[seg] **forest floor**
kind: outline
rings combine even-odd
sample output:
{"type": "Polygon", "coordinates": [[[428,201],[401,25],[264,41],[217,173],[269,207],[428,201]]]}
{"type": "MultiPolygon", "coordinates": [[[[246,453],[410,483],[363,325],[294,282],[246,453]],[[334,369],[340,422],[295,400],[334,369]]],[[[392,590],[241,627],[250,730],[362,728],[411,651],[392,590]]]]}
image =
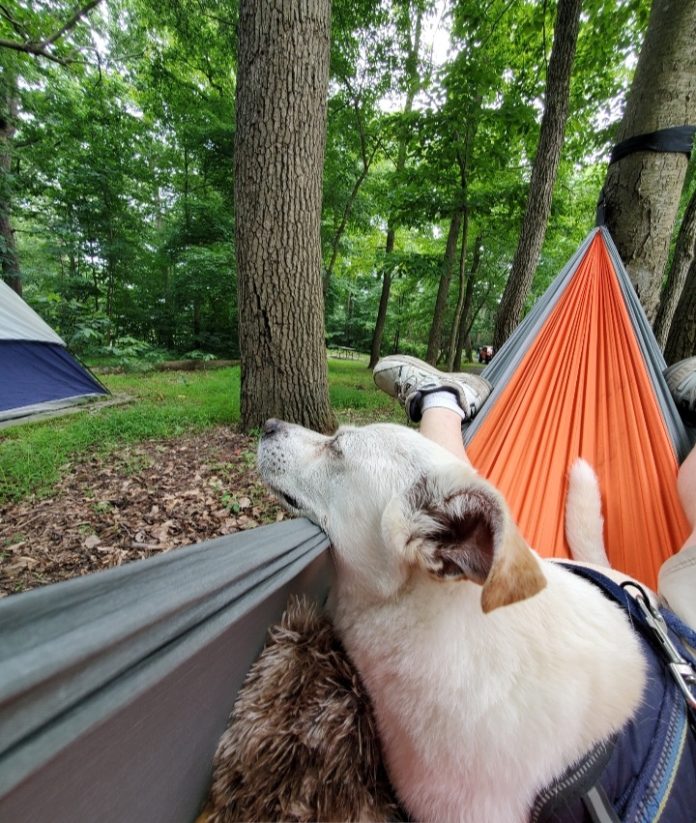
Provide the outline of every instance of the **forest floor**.
{"type": "Polygon", "coordinates": [[[72,466],[55,485],[50,496],[38,498],[34,495],[0,506],[0,596],[17,592],[161,553],[178,547],[283,519],[285,513],[263,487],[255,470],[256,438],[235,432],[229,426],[216,426],[200,432],[131,444],[111,454],[92,453],[72,466]]]}
{"type": "MultiPolygon", "coordinates": [[[[110,388],[135,395],[135,403],[8,430],[0,434],[0,597],[155,555],[183,546],[284,519],[285,513],[263,486],[255,469],[257,436],[238,432],[238,368],[189,375],[113,376],[110,388]]],[[[377,391],[364,362],[329,361],[331,401],[340,423],[364,424],[379,421],[406,422],[397,402],[377,391]]]]}

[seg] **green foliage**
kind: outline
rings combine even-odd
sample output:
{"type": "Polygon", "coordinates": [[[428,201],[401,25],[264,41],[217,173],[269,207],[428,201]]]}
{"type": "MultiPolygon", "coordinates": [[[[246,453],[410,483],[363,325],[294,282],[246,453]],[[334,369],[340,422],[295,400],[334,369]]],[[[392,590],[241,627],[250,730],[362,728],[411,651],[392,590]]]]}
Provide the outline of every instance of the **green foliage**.
{"type": "MultiPolygon", "coordinates": [[[[233,165],[237,3],[233,0],[111,0],[96,7],[51,47],[59,62],[0,48],[0,113],[17,127],[7,144],[0,184],[0,206],[11,214],[28,300],[80,355],[145,367],[165,351],[177,357],[191,351],[224,357],[238,357],[233,165]]],[[[477,238],[482,247],[469,320],[475,342],[489,342],[491,325],[516,244],[537,140],[556,9],[555,3],[463,0],[334,0],[321,240],[326,270],[326,339],[364,351],[369,348],[385,271],[393,278],[383,349],[424,354],[450,218],[455,209],[466,212],[465,280],[470,274],[477,238]],[[385,256],[385,236],[388,225],[397,226],[395,252],[385,256]],[[410,111],[403,108],[408,92],[416,94],[410,111]]],[[[606,156],[649,11],[649,0],[586,0],[571,87],[571,110],[549,227],[531,300],[543,289],[591,225],[606,156]]],[[[67,0],[8,0],[0,10],[0,38],[37,42],[57,31],[75,9],[67,0]]],[[[445,315],[446,336],[450,335],[458,287],[456,271],[445,315]]]]}

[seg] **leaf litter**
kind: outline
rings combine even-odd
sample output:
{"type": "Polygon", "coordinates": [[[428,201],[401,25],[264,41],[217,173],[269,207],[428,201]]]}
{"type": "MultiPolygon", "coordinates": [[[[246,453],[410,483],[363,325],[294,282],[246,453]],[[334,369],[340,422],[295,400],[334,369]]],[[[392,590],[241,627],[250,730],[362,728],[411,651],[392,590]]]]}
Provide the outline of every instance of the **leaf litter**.
{"type": "Polygon", "coordinates": [[[70,467],[49,498],[29,497],[15,503],[0,504],[0,597],[163,553],[177,548],[283,519],[287,515],[261,483],[255,467],[256,439],[222,426],[166,440],[145,441],[104,457],[94,452],[70,467]]]}

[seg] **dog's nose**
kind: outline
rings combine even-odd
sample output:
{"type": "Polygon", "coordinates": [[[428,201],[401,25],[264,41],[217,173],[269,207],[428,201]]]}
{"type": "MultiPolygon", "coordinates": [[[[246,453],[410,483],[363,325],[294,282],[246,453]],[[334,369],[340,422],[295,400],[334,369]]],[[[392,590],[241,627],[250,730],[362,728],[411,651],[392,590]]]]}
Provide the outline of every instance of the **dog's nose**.
{"type": "Polygon", "coordinates": [[[269,418],[263,425],[263,436],[270,436],[280,431],[283,426],[283,422],[275,418],[269,418]]]}

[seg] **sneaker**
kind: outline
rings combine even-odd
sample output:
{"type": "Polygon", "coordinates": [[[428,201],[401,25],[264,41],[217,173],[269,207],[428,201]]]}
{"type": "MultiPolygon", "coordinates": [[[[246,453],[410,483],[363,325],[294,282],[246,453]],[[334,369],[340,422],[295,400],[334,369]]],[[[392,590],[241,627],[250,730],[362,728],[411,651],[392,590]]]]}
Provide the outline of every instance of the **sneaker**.
{"type": "Polygon", "coordinates": [[[377,387],[403,403],[408,417],[412,422],[419,422],[421,418],[421,400],[427,394],[439,391],[448,391],[454,394],[463,412],[465,421],[473,418],[490,393],[491,387],[489,382],[476,374],[464,373],[445,373],[416,358],[404,355],[393,355],[381,359],[374,368],[373,377],[377,387]]]}
{"type": "Polygon", "coordinates": [[[680,361],[667,368],[664,372],[665,380],[679,412],[685,424],[690,427],[696,427],[696,357],[691,357],[680,361]]]}

